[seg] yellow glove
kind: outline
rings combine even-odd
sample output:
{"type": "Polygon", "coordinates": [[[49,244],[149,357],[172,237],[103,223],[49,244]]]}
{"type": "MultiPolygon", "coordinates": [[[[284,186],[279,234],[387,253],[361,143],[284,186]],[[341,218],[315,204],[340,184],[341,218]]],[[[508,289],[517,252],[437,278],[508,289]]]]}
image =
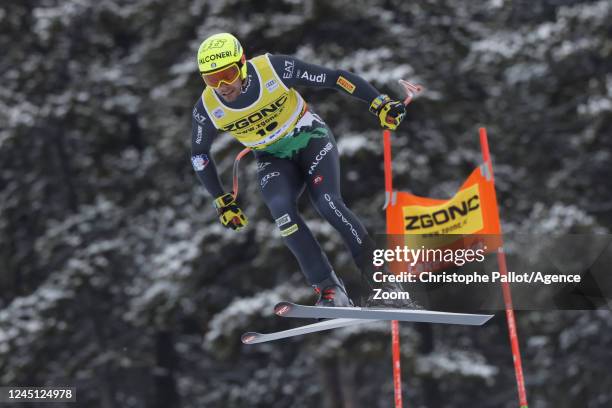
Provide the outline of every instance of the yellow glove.
{"type": "Polygon", "coordinates": [[[213,203],[220,221],[223,226],[234,230],[239,230],[248,225],[247,217],[243,214],[242,210],[236,205],[235,199],[231,193],[228,193],[216,198],[213,203]]]}
{"type": "Polygon", "coordinates": [[[405,106],[402,102],[393,100],[387,95],[381,94],[372,101],[370,105],[369,110],[379,118],[381,126],[386,129],[395,130],[404,118],[406,111],[405,106]]]}

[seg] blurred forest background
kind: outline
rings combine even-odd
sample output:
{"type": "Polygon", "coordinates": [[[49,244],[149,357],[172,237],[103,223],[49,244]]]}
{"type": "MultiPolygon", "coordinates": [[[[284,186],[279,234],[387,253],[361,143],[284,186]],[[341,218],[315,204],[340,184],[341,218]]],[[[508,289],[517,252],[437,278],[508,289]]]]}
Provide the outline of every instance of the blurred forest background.
{"type": "MultiPolygon", "coordinates": [[[[250,57],[266,52],[291,54],[314,63],[355,71],[392,96],[403,96],[396,80],[402,77],[423,84],[427,91],[410,106],[408,116],[394,137],[395,187],[426,196],[448,198],[480,160],[477,126],[488,126],[504,231],[536,233],[608,232],[612,221],[612,166],[612,5],[611,1],[325,0],[246,1],[162,0],[5,0],[0,7],[0,385],[69,385],[77,387],[78,407],[188,408],[203,407],[391,407],[393,399],[389,324],[371,324],[262,345],[242,346],[241,332],[281,330],[296,324],[272,316],[272,306],[279,300],[309,302],[313,299],[289,251],[284,246],[258,192],[253,159],[242,160],[241,203],[252,223],[240,234],[222,228],[189,163],[191,111],[204,86],[197,73],[195,56],[199,43],[212,32],[231,31],[240,39],[250,57]]],[[[516,388],[504,314],[500,312],[492,322],[480,328],[401,324],[405,407],[518,407],[516,388]]],[[[612,312],[601,311],[517,312],[530,407],[612,407],[612,312]]],[[[342,157],[344,198],[372,233],[384,231],[382,145],[377,121],[365,104],[334,92],[303,89],[302,93],[335,132],[342,157]]],[[[357,274],[337,234],[320,219],[304,199],[304,211],[340,276],[357,274]]],[[[232,159],[241,147],[226,134],[212,148],[229,190],[232,159]]]]}

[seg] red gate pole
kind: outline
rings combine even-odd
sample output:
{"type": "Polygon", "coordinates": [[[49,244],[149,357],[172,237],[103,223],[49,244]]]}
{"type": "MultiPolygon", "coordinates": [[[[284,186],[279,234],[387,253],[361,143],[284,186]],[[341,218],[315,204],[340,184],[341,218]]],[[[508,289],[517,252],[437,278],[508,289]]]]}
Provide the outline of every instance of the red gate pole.
{"type": "MultiPolygon", "coordinates": [[[[402,408],[402,394],[401,371],[400,359],[401,361],[400,347],[399,326],[398,321],[391,321],[392,347],[393,378],[394,388],[394,394],[395,408],[402,408]]],[[[392,183],[392,170],[391,163],[392,159],[391,152],[391,134],[389,130],[383,130],[384,161],[385,183],[386,205],[386,211],[390,211],[390,202],[386,201],[392,199],[393,192],[392,183]]],[[[389,233],[389,227],[387,223],[387,233],[389,233]]]]}
{"type": "MultiPolygon", "coordinates": [[[[528,408],[520,350],[512,300],[510,287],[508,281],[502,282],[502,289],[505,307],[506,316],[513,359],[517,385],[520,408],[528,408]]],[[[483,126],[479,131],[481,148],[484,162],[489,168],[494,186],[494,180],[493,169],[489,149],[486,130],[483,126]]],[[[507,270],[506,259],[503,247],[503,241],[498,249],[497,256],[499,271],[503,276],[507,276],[507,270]]],[[[501,234],[501,224],[500,227],[500,240],[502,239],[501,234]]]]}
{"type": "MultiPolygon", "coordinates": [[[[400,363],[401,359],[400,347],[399,326],[398,320],[391,320],[392,348],[393,375],[395,408],[402,408],[402,396],[401,367],[400,363]]],[[[385,183],[385,208],[388,214],[393,203],[392,169],[391,134],[390,130],[386,129],[383,132],[384,161],[385,183]]],[[[407,106],[412,100],[417,95],[423,91],[422,87],[416,84],[403,80],[397,81],[402,85],[406,93],[406,97],[403,103],[407,106]]],[[[386,233],[390,234],[390,229],[387,222],[386,233]]]]}

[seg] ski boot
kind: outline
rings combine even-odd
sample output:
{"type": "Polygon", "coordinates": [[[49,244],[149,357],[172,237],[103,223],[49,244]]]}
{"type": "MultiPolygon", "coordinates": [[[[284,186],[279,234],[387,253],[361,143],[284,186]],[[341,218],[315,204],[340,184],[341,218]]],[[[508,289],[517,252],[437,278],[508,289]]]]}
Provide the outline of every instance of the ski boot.
{"type": "Polygon", "coordinates": [[[314,306],[343,307],[355,306],[349,297],[343,283],[335,274],[333,270],[328,278],[318,283],[313,285],[314,290],[320,296],[314,306]]]}

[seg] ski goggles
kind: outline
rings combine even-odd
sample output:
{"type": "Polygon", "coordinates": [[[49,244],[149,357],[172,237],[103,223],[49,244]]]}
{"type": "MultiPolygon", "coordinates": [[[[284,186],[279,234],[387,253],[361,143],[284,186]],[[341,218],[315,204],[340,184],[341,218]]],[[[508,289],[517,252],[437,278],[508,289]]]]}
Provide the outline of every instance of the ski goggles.
{"type": "Polygon", "coordinates": [[[240,69],[237,63],[232,64],[212,72],[200,73],[203,79],[207,86],[214,88],[219,88],[222,83],[230,84],[234,82],[240,75],[240,69]]]}

